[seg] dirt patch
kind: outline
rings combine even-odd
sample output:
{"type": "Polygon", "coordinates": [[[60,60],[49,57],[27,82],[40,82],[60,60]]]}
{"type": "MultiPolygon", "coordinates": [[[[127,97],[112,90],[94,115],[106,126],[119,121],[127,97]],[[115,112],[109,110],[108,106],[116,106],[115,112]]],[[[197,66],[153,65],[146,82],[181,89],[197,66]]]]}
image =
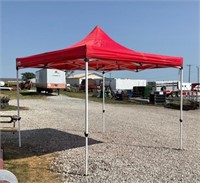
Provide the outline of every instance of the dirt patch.
{"type": "Polygon", "coordinates": [[[40,182],[59,183],[62,181],[59,179],[59,175],[50,170],[51,163],[55,156],[55,153],[53,153],[37,156],[33,156],[24,158],[20,158],[20,153],[21,152],[19,152],[15,154],[16,151],[7,148],[5,149],[4,150],[4,169],[6,169],[14,173],[18,179],[19,183],[27,183],[40,182]],[[11,156],[12,157],[15,156],[12,160],[11,156]],[[16,158],[17,155],[19,158],[16,158]]]}

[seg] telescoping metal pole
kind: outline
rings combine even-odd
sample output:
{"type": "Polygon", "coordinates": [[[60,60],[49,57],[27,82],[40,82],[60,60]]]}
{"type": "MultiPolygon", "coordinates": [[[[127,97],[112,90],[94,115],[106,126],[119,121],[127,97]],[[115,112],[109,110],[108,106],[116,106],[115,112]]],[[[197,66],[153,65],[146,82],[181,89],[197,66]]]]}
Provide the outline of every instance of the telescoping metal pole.
{"type": "Polygon", "coordinates": [[[21,147],[21,138],[20,123],[20,116],[19,101],[19,70],[17,67],[16,71],[17,75],[16,73],[17,77],[17,108],[18,122],[18,135],[19,137],[18,136],[19,140],[19,147],[21,147]]]}
{"type": "Polygon", "coordinates": [[[89,175],[88,174],[88,65],[89,59],[86,58],[85,61],[85,134],[84,132],[85,138],[85,144],[86,142],[85,147],[85,176],[89,175]]]}
{"type": "Polygon", "coordinates": [[[181,68],[180,71],[180,121],[179,119],[180,123],[180,149],[184,148],[181,146],[183,146],[182,143],[183,145],[182,139],[183,135],[182,134],[182,130],[183,116],[183,94],[182,90],[183,76],[183,68],[181,68]]]}
{"type": "Polygon", "coordinates": [[[102,92],[103,96],[102,94],[103,99],[102,110],[102,121],[103,119],[102,123],[103,127],[102,125],[103,134],[105,131],[105,73],[103,70],[102,74],[103,80],[102,92]]]}

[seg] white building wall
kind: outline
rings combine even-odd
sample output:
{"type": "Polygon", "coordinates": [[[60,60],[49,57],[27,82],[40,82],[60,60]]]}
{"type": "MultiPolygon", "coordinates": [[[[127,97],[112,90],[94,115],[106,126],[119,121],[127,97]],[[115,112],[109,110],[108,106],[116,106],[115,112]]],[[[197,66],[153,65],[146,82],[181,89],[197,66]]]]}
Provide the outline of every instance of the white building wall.
{"type": "MultiPolygon", "coordinates": [[[[84,81],[85,77],[76,78],[70,77],[71,78],[67,78],[67,81],[66,79],[67,84],[73,85],[77,84],[75,85],[80,85],[83,79],[84,81]]],[[[99,81],[100,79],[101,81],[102,77],[95,74],[89,74],[88,79],[94,79],[97,83],[98,85],[99,81]]]]}
{"type": "Polygon", "coordinates": [[[112,79],[111,84],[112,89],[115,90],[132,90],[134,86],[146,86],[146,82],[147,84],[146,80],[137,80],[129,79],[125,79],[115,78],[117,79],[112,79]]]}
{"type": "MultiPolygon", "coordinates": [[[[102,79],[102,77],[100,76],[98,76],[94,74],[90,74],[88,77],[88,79],[102,79]]],[[[81,79],[82,80],[86,78],[84,77],[83,77],[79,79],[81,79]]]]}

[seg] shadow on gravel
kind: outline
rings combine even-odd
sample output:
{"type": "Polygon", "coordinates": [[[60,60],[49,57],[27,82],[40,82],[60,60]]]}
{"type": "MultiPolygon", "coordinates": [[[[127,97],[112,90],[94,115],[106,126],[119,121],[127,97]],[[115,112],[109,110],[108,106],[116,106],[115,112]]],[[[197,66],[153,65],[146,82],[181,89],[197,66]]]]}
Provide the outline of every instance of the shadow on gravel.
{"type": "MultiPolygon", "coordinates": [[[[14,134],[10,133],[2,133],[1,136],[1,144],[4,150],[4,160],[18,159],[23,158],[42,155],[59,151],[61,151],[85,146],[85,138],[81,136],[49,128],[43,128],[45,129],[41,129],[29,130],[21,131],[22,141],[22,148],[18,147],[18,133],[14,134]]],[[[103,142],[99,141],[89,138],[89,145],[101,143],[103,142]]]]}

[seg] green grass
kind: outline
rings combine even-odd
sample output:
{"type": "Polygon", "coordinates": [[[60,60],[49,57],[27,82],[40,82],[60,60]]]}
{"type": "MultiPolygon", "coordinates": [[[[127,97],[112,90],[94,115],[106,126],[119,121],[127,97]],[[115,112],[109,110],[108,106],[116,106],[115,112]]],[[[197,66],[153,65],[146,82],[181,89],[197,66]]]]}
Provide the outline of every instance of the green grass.
{"type": "Polygon", "coordinates": [[[10,171],[16,175],[18,179],[19,182],[25,182],[29,177],[28,172],[30,168],[28,162],[23,161],[24,153],[29,155],[31,154],[30,151],[26,150],[24,150],[24,148],[19,147],[14,144],[6,143],[2,145],[3,153],[4,165],[4,169],[6,169],[10,171]]]}
{"type": "Polygon", "coordinates": [[[15,163],[8,161],[3,162],[5,163],[5,167],[8,171],[9,170],[16,175],[19,182],[23,182],[25,181],[29,178],[28,171],[30,169],[28,164],[27,163],[23,163],[13,162],[15,163]]]}
{"type": "MultiPolygon", "coordinates": [[[[46,98],[48,94],[44,94],[40,93],[42,94],[39,93],[27,90],[23,90],[25,91],[20,91],[19,94],[19,98],[20,100],[27,99],[44,99],[46,98]]],[[[17,97],[17,92],[15,91],[0,91],[1,93],[6,95],[9,96],[10,100],[18,98],[17,97]]],[[[8,106],[4,108],[0,108],[1,111],[12,111],[17,110],[17,106],[12,105],[8,105],[8,106]]],[[[20,110],[28,110],[29,108],[21,106],[20,105],[20,110]]]]}
{"type": "MultiPolygon", "coordinates": [[[[37,93],[36,91],[35,91],[24,90],[19,92],[20,96],[19,94],[20,101],[22,99],[46,99],[47,96],[53,96],[54,94],[37,93]]],[[[110,98],[105,98],[105,102],[108,104],[120,104],[137,105],[153,105],[151,104],[143,104],[135,101],[127,100],[118,100],[110,98]]],[[[70,97],[74,98],[78,98],[85,99],[85,92],[81,91],[75,91],[71,92],[63,90],[60,90],[60,94],[70,97]]],[[[16,91],[3,91],[0,93],[2,93],[9,96],[11,100],[12,99],[16,99],[17,98],[17,94],[16,91]]],[[[102,103],[103,98],[92,97],[93,93],[91,92],[89,92],[88,96],[90,101],[98,102],[102,103]]],[[[11,106],[9,110],[15,110],[14,105],[13,107],[11,106]]],[[[21,110],[27,110],[25,109],[21,108],[23,109],[21,110]]],[[[160,105],[155,105],[158,106],[160,105]]]]}
{"type": "MultiPolygon", "coordinates": [[[[117,100],[113,98],[105,98],[105,102],[108,104],[122,104],[135,105],[139,105],[142,103],[135,102],[137,101],[125,100],[117,100]]],[[[60,94],[62,94],[68,96],[68,97],[77,98],[85,99],[85,92],[79,92],[81,91],[75,92],[69,92],[62,90],[61,89],[60,94]]],[[[94,94],[91,92],[89,92],[88,97],[90,101],[98,102],[102,103],[103,99],[101,98],[93,97],[92,95],[94,94]]],[[[151,104],[144,104],[147,105],[153,105],[151,104]]],[[[143,103],[142,105],[144,105],[143,103]]]]}
{"type": "MultiPolygon", "coordinates": [[[[0,108],[1,111],[16,111],[17,110],[17,106],[11,105],[8,106],[4,108],[0,108]]],[[[20,110],[27,110],[30,108],[25,107],[21,107],[20,105],[20,110]]]]}
{"type": "Polygon", "coordinates": [[[26,147],[27,144],[23,144],[23,146],[21,147],[17,147],[13,145],[15,144],[7,144],[4,148],[4,169],[6,169],[14,173],[18,179],[19,183],[32,182],[55,182],[52,180],[57,180],[54,178],[58,175],[51,173],[53,172],[49,171],[49,166],[53,155],[52,154],[48,154],[41,156],[36,155],[35,152],[26,147]]]}
{"type": "MultiPolygon", "coordinates": [[[[83,92],[69,92],[62,90],[60,90],[60,94],[65,95],[69,97],[76,98],[80,98],[84,99],[85,97],[85,93],[83,92]]],[[[91,94],[92,93],[88,94],[91,95],[91,94]]]]}
{"type": "MultiPolygon", "coordinates": [[[[48,94],[38,93],[36,91],[22,90],[24,91],[20,91],[19,94],[19,98],[22,99],[44,99],[46,98],[48,94]]],[[[11,100],[12,99],[16,99],[17,97],[17,92],[15,91],[1,91],[1,93],[9,96],[11,100]]]]}
{"type": "MultiPolygon", "coordinates": [[[[50,94],[38,93],[35,91],[24,90],[19,92],[20,95],[19,96],[20,99],[44,99],[48,96],[52,96],[54,94],[50,94]]],[[[68,97],[77,98],[85,99],[85,92],[77,91],[72,92],[61,90],[60,89],[60,94],[68,96],[68,97]]],[[[135,102],[131,102],[127,100],[117,100],[109,98],[105,98],[106,103],[119,104],[132,104],[135,102]]],[[[16,99],[17,98],[17,94],[16,91],[3,91],[0,93],[2,93],[9,96],[11,100],[12,99],[16,99]]],[[[92,97],[93,93],[91,92],[90,91],[88,96],[90,101],[101,102],[102,102],[102,98],[92,97]]]]}

